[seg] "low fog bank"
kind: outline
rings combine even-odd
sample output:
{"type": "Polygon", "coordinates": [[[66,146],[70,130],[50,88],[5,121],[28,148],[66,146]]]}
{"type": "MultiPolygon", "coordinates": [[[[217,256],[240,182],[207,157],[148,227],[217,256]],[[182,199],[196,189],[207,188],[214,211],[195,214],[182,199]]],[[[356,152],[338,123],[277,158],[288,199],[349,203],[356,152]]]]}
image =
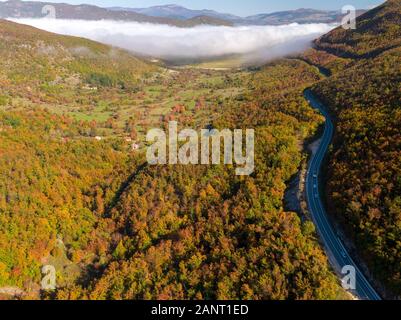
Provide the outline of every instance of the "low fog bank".
{"type": "Polygon", "coordinates": [[[279,26],[239,26],[235,27],[213,26],[199,26],[191,28],[181,28],[165,25],[104,20],[96,21],[49,19],[10,19],[13,21],[33,26],[45,30],[56,33],[83,37],[129,50],[143,55],[155,57],[167,60],[192,59],[207,59],[229,55],[243,55],[247,63],[254,61],[259,62],[301,51],[308,47],[313,39],[331,30],[336,26],[325,24],[294,24],[279,26]]]}

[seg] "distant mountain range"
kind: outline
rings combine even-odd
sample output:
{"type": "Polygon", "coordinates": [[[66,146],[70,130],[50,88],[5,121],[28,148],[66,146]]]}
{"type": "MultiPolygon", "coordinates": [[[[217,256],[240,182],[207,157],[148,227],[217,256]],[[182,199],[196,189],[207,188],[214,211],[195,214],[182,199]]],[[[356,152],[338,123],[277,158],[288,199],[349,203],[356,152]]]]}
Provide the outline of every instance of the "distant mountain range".
{"type": "Polygon", "coordinates": [[[4,2],[0,2],[0,18],[42,18],[47,16],[47,12],[42,10],[45,6],[50,5],[54,7],[56,12],[56,18],[62,19],[102,20],[103,19],[154,23],[172,25],[180,27],[190,27],[203,24],[214,25],[233,25],[229,21],[207,16],[196,16],[185,20],[166,17],[157,17],[144,15],[130,10],[113,10],[96,6],[83,4],[81,5],[73,5],[62,3],[38,2],[14,0],[4,2]]]}
{"type": "MultiPolygon", "coordinates": [[[[47,5],[52,5],[56,10],[56,17],[65,19],[99,20],[104,19],[143,22],[172,25],[180,27],[190,27],[203,24],[212,25],[222,25],[226,26],[239,25],[281,25],[293,23],[331,23],[340,22],[344,15],[339,11],[325,11],[310,9],[301,9],[264,14],[260,14],[246,17],[241,17],[226,13],[221,13],[211,10],[193,10],[173,4],[146,8],[125,8],[121,7],[103,8],[91,5],[74,5],[57,3],[11,0],[4,2],[0,2],[0,18],[41,18],[46,16],[42,9],[47,5]]],[[[364,13],[364,10],[359,10],[358,15],[364,13]]]]}
{"type": "MultiPolygon", "coordinates": [[[[307,23],[334,23],[339,22],[343,19],[344,15],[341,11],[326,11],[311,9],[302,9],[304,8],[295,10],[278,12],[266,14],[260,14],[244,18],[237,22],[242,24],[265,25],[278,25],[294,23],[306,24],[307,23]]],[[[357,10],[357,14],[358,16],[367,11],[365,10],[357,10]]]]}
{"type": "MultiPolygon", "coordinates": [[[[155,17],[175,19],[181,20],[190,19],[199,16],[205,16],[225,20],[234,24],[245,25],[279,25],[293,23],[331,23],[340,22],[344,15],[341,11],[326,11],[310,9],[301,9],[269,13],[268,14],[264,13],[246,17],[242,17],[226,13],[222,13],[211,10],[193,10],[174,4],[169,5],[155,6],[147,8],[133,8],[113,7],[108,9],[118,11],[128,11],[155,17]]],[[[358,10],[357,15],[363,14],[367,10],[358,10]]]]}

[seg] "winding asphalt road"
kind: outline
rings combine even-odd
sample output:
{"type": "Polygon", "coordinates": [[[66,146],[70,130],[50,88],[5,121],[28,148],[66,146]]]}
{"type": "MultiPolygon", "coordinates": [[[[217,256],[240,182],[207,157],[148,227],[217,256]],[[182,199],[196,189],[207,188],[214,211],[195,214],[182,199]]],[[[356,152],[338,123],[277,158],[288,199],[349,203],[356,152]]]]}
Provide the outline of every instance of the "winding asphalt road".
{"type": "Polygon", "coordinates": [[[361,299],[366,300],[381,300],[381,298],[370,284],[364,275],[357,266],[345,248],[341,240],[334,230],[329,220],[320,196],[319,179],[322,163],[333,137],[334,127],[329,114],[324,106],[314,96],[310,90],[306,90],[303,94],[313,108],[317,109],[325,116],[326,120],[325,128],[319,148],[313,157],[310,162],[306,180],[306,195],[309,210],[328,254],[329,259],[334,268],[340,272],[346,266],[350,266],[355,268],[356,276],[356,290],[349,290],[361,299]]]}

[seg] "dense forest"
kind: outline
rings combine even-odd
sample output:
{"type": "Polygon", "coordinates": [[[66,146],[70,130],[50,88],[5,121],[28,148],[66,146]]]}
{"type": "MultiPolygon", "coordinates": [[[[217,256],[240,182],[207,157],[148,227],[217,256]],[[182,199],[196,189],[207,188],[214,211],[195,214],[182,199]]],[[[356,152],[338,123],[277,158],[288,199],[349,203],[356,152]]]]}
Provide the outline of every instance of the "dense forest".
{"type": "Polygon", "coordinates": [[[329,206],[355,243],[374,276],[389,289],[387,294],[392,297],[401,295],[401,167],[401,26],[401,1],[389,1],[362,16],[361,16],[356,30],[345,31],[339,28],[317,40],[317,47],[304,54],[305,59],[331,71],[332,76],[314,86],[314,92],[329,106],[336,119],[337,130],[333,148],[328,163],[327,189],[329,206]],[[345,58],[343,52],[353,53],[345,58]],[[347,46],[339,48],[338,43],[343,43],[347,46]],[[335,56],[336,51],[341,57],[335,56]]]}
{"type": "Polygon", "coordinates": [[[32,287],[41,281],[40,268],[55,246],[56,239],[61,238],[70,248],[69,253],[72,261],[92,261],[91,254],[101,249],[97,243],[97,238],[103,238],[104,234],[97,234],[97,223],[104,210],[104,204],[111,200],[115,191],[124,178],[128,159],[126,153],[122,152],[122,146],[114,145],[110,142],[96,143],[78,134],[82,127],[78,124],[41,110],[26,110],[22,112],[0,112],[0,165],[1,169],[0,186],[0,286],[32,287]]]}
{"type": "Polygon", "coordinates": [[[315,41],[314,47],[295,58],[277,60],[257,68],[222,71],[188,68],[171,69],[142,60],[127,52],[84,39],[57,35],[0,19],[0,265],[0,298],[49,299],[329,299],[346,298],[318,241],[314,226],[306,212],[302,215],[284,210],[284,195],[290,181],[307,159],[303,145],[319,132],[325,119],[304,100],[303,91],[309,87],[329,107],[336,124],[336,134],[327,163],[326,188],[328,208],[352,240],[375,279],[386,286],[388,297],[401,296],[401,136],[401,33],[401,3],[390,0],[359,17],[357,30],[337,29],[315,41]],[[236,176],[234,166],[150,166],[145,159],[145,133],[152,127],[164,128],[172,120],[178,121],[180,128],[256,129],[255,172],[249,176],[236,176]],[[41,291],[41,266],[54,265],[57,272],[57,291],[41,291]]]}
{"type": "Polygon", "coordinates": [[[96,269],[97,274],[88,285],[66,288],[57,292],[57,298],[128,299],[335,299],[339,293],[335,278],[328,267],[326,258],[316,241],[313,223],[307,220],[302,221],[297,214],[283,211],[283,197],[287,181],[296,173],[302,159],[300,141],[314,133],[323,119],[311,109],[303,98],[303,88],[321,78],[317,70],[302,62],[290,61],[280,61],[264,68],[246,80],[247,92],[232,99],[228,99],[213,111],[221,115],[212,122],[214,128],[257,128],[256,155],[256,173],[248,178],[235,176],[233,168],[221,166],[207,166],[153,167],[146,166],[137,172],[114,206],[105,214],[114,224],[114,228],[108,231],[114,234],[114,251],[105,264],[98,263],[89,270],[93,273],[96,269]]]}
{"type": "Polygon", "coordinates": [[[124,51],[81,38],[62,36],[8,21],[0,20],[0,53],[1,57],[0,66],[2,84],[0,93],[29,98],[34,102],[52,102],[56,99],[58,103],[72,103],[79,99],[87,87],[114,87],[133,88],[151,74],[156,68],[140,60],[124,51]]]}
{"type": "Polygon", "coordinates": [[[313,224],[307,219],[283,210],[283,197],[287,184],[305,158],[301,146],[304,140],[315,134],[323,119],[303,99],[303,90],[322,78],[318,70],[299,60],[281,60],[257,70],[221,71],[182,69],[178,71],[151,65],[132,56],[128,53],[79,38],[59,36],[1,20],[1,38],[0,139],[0,230],[0,294],[18,291],[20,298],[83,299],[178,299],[335,299],[344,295],[317,241],[313,224]],[[250,177],[237,177],[233,166],[149,166],[144,159],[144,133],[152,126],[164,127],[169,120],[178,120],[181,126],[227,128],[257,128],[256,172],[250,177]],[[47,264],[56,266],[58,290],[47,293],[40,290],[41,267],[47,264]]]}

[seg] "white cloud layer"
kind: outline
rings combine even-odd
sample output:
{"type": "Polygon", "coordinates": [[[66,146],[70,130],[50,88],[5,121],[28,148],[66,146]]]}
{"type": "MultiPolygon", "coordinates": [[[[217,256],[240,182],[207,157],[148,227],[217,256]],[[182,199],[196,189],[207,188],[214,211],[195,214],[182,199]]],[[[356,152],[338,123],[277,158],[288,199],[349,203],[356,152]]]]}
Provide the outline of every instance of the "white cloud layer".
{"type": "Polygon", "coordinates": [[[199,26],[191,28],[180,28],[171,26],[143,23],[115,21],[106,20],[96,21],[49,19],[11,19],[16,22],[26,24],[49,31],[61,34],[79,36],[126,49],[141,54],[170,60],[185,59],[210,58],[233,54],[239,54],[247,56],[251,59],[269,59],[303,50],[309,45],[311,40],[333,29],[334,25],[322,24],[293,24],[281,26],[240,26],[236,27],[214,26],[199,26]]]}

